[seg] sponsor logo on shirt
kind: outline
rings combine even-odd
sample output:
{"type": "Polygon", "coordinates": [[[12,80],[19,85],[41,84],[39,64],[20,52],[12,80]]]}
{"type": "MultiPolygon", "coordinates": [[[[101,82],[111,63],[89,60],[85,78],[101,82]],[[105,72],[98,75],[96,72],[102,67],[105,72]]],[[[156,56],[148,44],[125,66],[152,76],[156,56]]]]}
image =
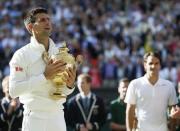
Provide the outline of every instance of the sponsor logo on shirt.
{"type": "Polygon", "coordinates": [[[23,70],[23,68],[21,67],[15,67],[15,71],[17,71],[18,73],[18,71],[22,72],[23,70]]]}

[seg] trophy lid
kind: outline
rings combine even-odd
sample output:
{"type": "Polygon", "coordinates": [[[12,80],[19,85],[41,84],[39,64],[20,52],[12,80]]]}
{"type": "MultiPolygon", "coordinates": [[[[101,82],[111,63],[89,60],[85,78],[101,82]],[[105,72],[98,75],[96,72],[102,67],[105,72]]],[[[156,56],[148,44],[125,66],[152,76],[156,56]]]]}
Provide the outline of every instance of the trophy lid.
{"type": "Polygon", "coordinates": [[[67,47],[67,45],[65,41],[63,42],[62,43],[59,48],[60,51],[64,51],[68,52],[69,50],[67,47]]]}

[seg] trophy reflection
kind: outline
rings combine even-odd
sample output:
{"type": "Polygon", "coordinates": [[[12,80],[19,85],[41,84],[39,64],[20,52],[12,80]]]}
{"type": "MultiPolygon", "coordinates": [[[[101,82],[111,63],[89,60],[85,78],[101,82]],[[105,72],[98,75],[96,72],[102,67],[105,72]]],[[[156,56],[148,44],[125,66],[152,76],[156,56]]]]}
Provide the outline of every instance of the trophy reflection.
{"type": "MultiPolygon", "coordinates": [[[[66,68],[70,67],[73,68],[77,68],[78,65],[82,63],[82,59],[83,59],[81,55],[78,55],[76,58],[72,55],[68,53],[69,49],[67,47],[65,42],[63,42],[62,47],[59,48],[59,53],[55,55],[49,56],[47,55],[49,54],[43,54],[43,57],[44,61],[47,61],[51,59],[54,61],[61,60],[68,64],[66,64],[66,68]]],[[[51,81],[54,86],[55,87],[53,91],[50,92],[50,97],[53,99],[58,100],[62,98],[66,98],[67,97],[66,95],[62,93],[62,91],[66,86],[66,82],[64,82],[65,78],[65,75],[68,75],[66,71],[62,71],[64,72],[57,73],[53,78],[52,80],[51,78],[51,81]]]]}

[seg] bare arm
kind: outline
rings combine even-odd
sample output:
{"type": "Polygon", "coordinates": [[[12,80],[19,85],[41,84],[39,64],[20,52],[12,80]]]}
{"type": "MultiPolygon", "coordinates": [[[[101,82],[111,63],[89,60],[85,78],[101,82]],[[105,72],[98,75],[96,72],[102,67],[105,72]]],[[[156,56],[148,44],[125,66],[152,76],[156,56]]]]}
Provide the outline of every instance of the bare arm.
{"type": "Polygon", "coordinates": [[[110,125],[111,129],[116,130],[125,130],[126,128],[126,126],[125,125],[121,125],[114,122],[111,122],[110,125]]]}
{"type": "Polygon", "coordinates": [[[134,126],[134,122],[136,118],[135,117],[135,105],[129,104],[127,104],[126,113],[126,123],[127,131],[132,131],[134,126]]]}

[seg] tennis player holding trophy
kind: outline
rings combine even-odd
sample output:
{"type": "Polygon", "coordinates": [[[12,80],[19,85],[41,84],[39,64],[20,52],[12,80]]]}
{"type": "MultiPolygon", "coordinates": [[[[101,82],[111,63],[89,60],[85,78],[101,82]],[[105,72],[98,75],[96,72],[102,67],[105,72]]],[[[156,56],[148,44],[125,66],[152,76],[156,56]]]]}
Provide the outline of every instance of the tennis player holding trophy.
{"type": "Polygon", "coordinates": [[[53,29],[51,17],[47,9],[40,7],[36,7],[29,10],[25,13],[24,22],[25,26],[27,30],[31,35],[29,43],[26,44],[15,52],[9,64],[10,66],[9,89],[9,93],[12,98],[19,97],[20,102],[23,103],[24,110],[23,115],[22,131],[66,131],[66,124],[64,118],[64,107],[63,105],[66,100],[66,96],[72,93],[75,88],[74,88],[73,84],[75,80],[76,76],[76,66],[78,66],[78,61],[83,57],[76,57],[76,59],[68,53],[68,49],[65,45],[59,49],[51,38],[52,31],[53,29]],[[69,68],[69,66],[75,67],[75,68],[69,68]]]}
{"type": "MultiPolygon", "coordinates": [[[[58,60],[61,60],[68,64],[66,64],[66,68],[70,67],[75,68],[76,68],[82,63],[82,59],[83,59],[81,55],[79,55],[75,58],[72,54],[68,53],[69,49],[68,49],[66,44],[67,43],[63,42],[61,47],[59,49],[59,53],[55,55],[49,56],[47,52],[44,52],[43,56],[43,60],[44,60],[46,64],[52,59],[53,61],[54,62],[58,60]]],[[[53,99],[57,100],[61,98],[66,98],[66,95],[62,93],[61,89],[65,87],[66,86],[67,86],[65,82],[65,75],[68,75],[66,71],[63,71],[65,72],[57,73],[51,80],[51,81],[53,84],[55,88],[50,93],[50,97],[53,99]]]]}

